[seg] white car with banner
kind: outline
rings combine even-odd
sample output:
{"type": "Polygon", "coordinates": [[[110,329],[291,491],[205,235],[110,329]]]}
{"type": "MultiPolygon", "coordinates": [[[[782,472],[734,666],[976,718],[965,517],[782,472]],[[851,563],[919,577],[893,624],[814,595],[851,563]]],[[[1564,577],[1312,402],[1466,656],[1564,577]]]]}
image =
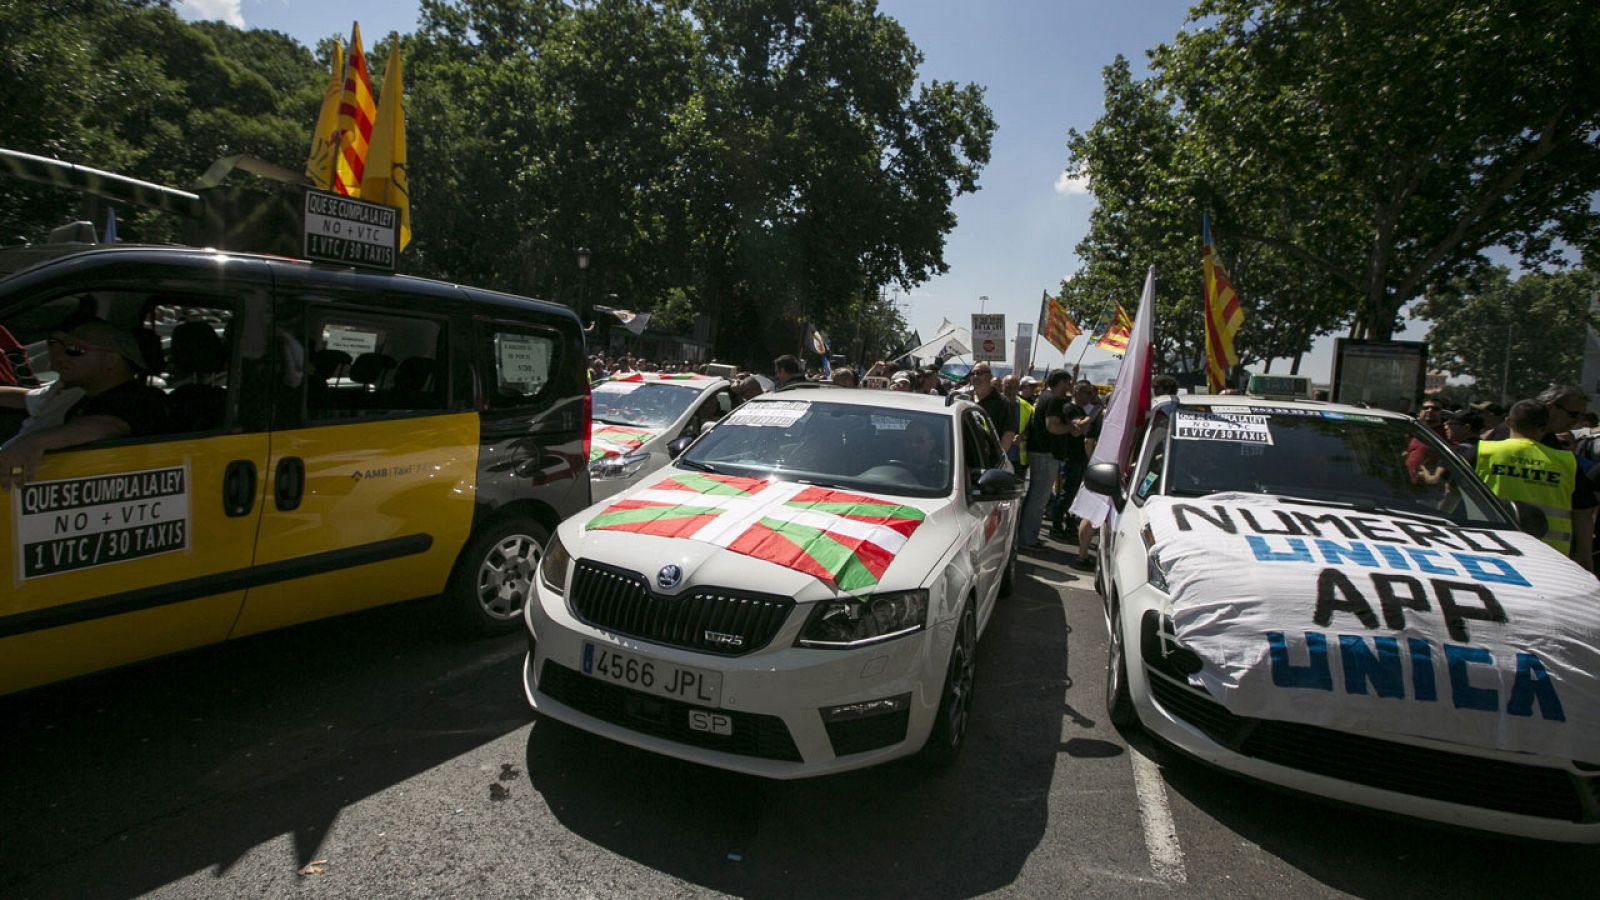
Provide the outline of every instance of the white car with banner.
{"type": "Polygon", "coordinates": [[[999,596],[1009,591],[1015,565],[1015,524],[1022,486],[1009,469],[987,416],[969,401],[818,386],[754,398],[694,442],[671,466],[561,524],[548,546],[526,614],[530,643],[523,677],[529,702],[540,713],[624,743],[707,765],[775,778],[798,778],[868,766],[924,749],[935,762],[952,759],[966,737],[978,642],[999,596]]]}
{"type": "Polygon", "coordinates": [[[697,435],[702,427],[715,422],[737,405],[727,379],[684,373],[650,373],[631,372],[618,374],[593,386],[591,393],[593,411],[590,434],[589,468],[592,498],[599,501],[635,484],[670,461],[668,444],[681,437],[697,435]]]}
{"type": "Polygon", "coordinates": [[[1111,462],[1091,467],[1085,486],[1112,497],[1118,508],[1101,532],[1100,581],[1111,635],[1106,705],[1115,724],[1141,727],[1192,756],[1250,777],[1355,804],[1458,825],[1551,840],[1600,843],[1600,586],[1592,575],[1518,526],[1542,532],[1542,513],[1495,499],[1451,450],[1407,416],[1346,406],[1234,396],[1185,396],[1152,409],[1127,477],[1111,462]]]}

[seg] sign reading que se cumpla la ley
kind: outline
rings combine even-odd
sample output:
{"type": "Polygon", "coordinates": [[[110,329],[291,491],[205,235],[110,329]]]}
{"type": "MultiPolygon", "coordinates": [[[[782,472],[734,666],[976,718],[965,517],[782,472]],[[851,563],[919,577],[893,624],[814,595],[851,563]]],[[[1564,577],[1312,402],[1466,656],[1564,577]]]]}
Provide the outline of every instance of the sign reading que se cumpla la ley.
{"type": "Polygon", "coordinates": [[[309,260],[395,271],[398,248],[400,214],[398,208],[369,202],[317,190],[306,190],[304,215],[304,256],[309,260]]]}

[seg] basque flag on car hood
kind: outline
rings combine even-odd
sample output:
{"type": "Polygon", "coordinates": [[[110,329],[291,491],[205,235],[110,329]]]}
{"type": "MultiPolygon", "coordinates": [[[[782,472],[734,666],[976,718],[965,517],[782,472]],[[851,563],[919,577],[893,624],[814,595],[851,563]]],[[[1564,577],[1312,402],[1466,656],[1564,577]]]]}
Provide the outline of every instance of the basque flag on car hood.
{"type": "Polygon", "coordinates": [[[875,588],[889,566],[927,516],[916,507],[854,493],[787,482],[713,474],[677,473],[610,505],[585,524],[586,531],[621,531],[700,541],[813,576],[839,592],[859,593],[875,588]]]}

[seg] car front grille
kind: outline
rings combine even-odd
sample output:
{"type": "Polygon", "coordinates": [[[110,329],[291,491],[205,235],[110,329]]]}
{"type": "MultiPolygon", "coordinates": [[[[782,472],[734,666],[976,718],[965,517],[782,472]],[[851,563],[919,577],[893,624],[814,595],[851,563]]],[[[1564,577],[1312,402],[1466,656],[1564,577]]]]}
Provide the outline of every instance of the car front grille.
{"type": "Polygon", "coordinates": [[[1600,823],[1600,776],[1581,777],[1560,769],[1494,760],[1337,731],[1317,726],[1237,716],[1199,689],[1178,683],[1150,666],[1145,667],[1154,700],[1175,717],[1194,725],[1220,744],[1242,754],[1274,764],[1384,790],[1478,808],[1583,824],[1600,823]]]}
{"type": "Polygon", "coordinates": [[[640,573],[581,559],[575,565],[570,597],[574,613],[587,624],[618,634],[722,656],[741,656],[767,646],[784,624],[795,605],[792,598],[719,587],[697,587],[679,596],[661,596],[650,591],[648,579],[640,573]]]}
{"type": "Polygon", "coordinates": [[[560,703],[598,719],[640,733],[688,745],[747,757],[801,763],[802,758],[784,721],[780,717],[728,710],[717,710],[732,721],[731,735],[718,735],[689,728],[689,712],[701,707],[636,691],[586,676],[548,659],[542,667],[538,690],[560,703]]]}

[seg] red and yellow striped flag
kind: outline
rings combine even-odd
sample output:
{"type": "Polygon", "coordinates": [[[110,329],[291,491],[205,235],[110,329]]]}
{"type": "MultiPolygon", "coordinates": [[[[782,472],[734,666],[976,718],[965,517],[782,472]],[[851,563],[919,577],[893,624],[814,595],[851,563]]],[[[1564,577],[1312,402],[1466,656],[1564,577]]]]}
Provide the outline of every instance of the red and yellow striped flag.
{"type": "Polygon", "coordinates": [[[1216,393],[1225,388],[1228,371],[1239,362],[1234,345],[1234,338],[1243,321],[1243,313],[1236,294],[1224,269],[1217,260],[1209,229],[1209,219],[1202,215],[1203,243],[1204,322],[1205,326],[1206,369],[1209,392],[1216,393]]]}
{"type": "Polygon", "coordinates": [[[1110,323],[1103,333],[1095,343],[1095,347],[1117,355],[1123,355],[1127,350],[1133,324],[1131,319],[1119,302],[1115,308],[1115,313],[1110,323]]]}
{"type": "Polygon", "coordinates": [[[1064,305],[1056,298],[1050,297],[1046,291],[1043,298],[1044,311],[1042,318],[1041,332],[1044,339],[1060,352],[1065,353],[1074,338],[1081,334],[1081,330],[1071,319],[1064,305]]]}
{"type": "Polygon", "coordinates": [[[366,62],[360,39],[359,24],[354,23],[343,92],[338,110],[339,140],[334,191],[352,197],[361,197],[361,186],[376,110],[366,62]]]}

